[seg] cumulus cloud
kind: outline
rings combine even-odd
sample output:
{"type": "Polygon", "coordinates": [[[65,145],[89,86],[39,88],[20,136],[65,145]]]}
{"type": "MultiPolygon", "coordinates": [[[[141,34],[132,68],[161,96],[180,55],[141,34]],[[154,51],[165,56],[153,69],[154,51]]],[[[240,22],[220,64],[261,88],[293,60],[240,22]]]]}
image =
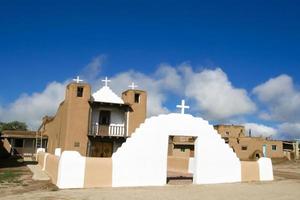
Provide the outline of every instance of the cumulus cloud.
{"type": "Polygon", "coordinates": [[[106,58],[106,55],[99,55],[94,58],[84,67],[80,74],[84,80],[84,81],[88,82],[92,84],[95,84],[95,82],[97,79],[101,71],[102,66],[106,58]]]}
{"type": "Polygon", "coordinates": [[[260,114],[260,118],[267,120],[273,120],[283,122],[300,122],[300,91],[296,89],[296,88],[291,77],[287,75],[280,75],[279,77],[273,78],[262,84],[258,86],[253,89],[253,93],[257,96],[259,101],[262,102],[267,109],[260,114]]]}
{"type": "MultiPolygon", "coordinates": [[[[193,108],[197,111],[200,111],[204,118],[211,119],[228,119],[232,117],[248,114],[254,112],[256,107],[248,95],[246,90],[234,87],[231,83],[226,74],[220,69],[207,69],[197,72],[187,63],[183,63],[177,66],[172,66],[165,63],[158,66],[157,70],[150,74],[146,74],[138,71],[130,70],[116,74],[109,78],[111,79],[110,87],[119,95],[128,88],[128,85],[133,81],[140,86],[138,89],[146,90],[148,95],[147,106],[147,112],[148,116],[156,115],[170,112],[171,107],[169,102],[174,103],[173,97],[177,98],[176,103],[182,98],[187,97],[189,102],[194,102],[193,108]]],[[[65,87],[68,81],[62,83],[53,82],[47,85],[44,91],[39,93],[25,94],[10,104],[4,107],[0,107],[1,120],[5,121],[14,120],[26,121],[30,127],[37,128],[40,123],[41,119],[44,115],[51,115],[55,114],[59,104],[64,98],[65,87]]],[[[101,71],[105,56],[101,55],[94,58],[89,64],[85,66],[80,74],[83,75],[83,79],[92,85],[92,90],[95,91],[102,87],[102,80],[104,76],[101,71]]],[[[174,110],[176,109],[174,104],[174,110]]]]}
{"type": "Polygon", "coordinates": [[[244,125],[247,133],[249,133],[249,130],[251,130],[252,137],[253,136],[257,136],[268,137],[273,136],[271,137],[276,137],[279,131],[274,128],[268,126],[262,125],[264,124],[249,123],[245,123],[244,125]]]}
{"type": "MultiPolygon", "coordinates": [[[[111,84],[110,82],[111,87],[117,94],[121,94],[124,91],[128,89],[128,85],[133,81],[139,86],[138,89],[147,91],[148,98],[147,101],[147,115],[149,116],[161,114],[169,112],[168,108],[164,105],[167,99],[167,95],[164,91],[164,83],[168,81],[170,74],[166,74],[162,75],[159,71],[158,73],[162,76],[158,77],[154,74],[150,76],[146,75],[142,73],[131,70],[131,71],[121,73],[111,77],[111,84]]],[[[98,90],[101,87],[97,86],[98,90]]]]}
{"type": "Polygon", "coordinates": [[[187,97],[196,101],[198,109],[202,111],[209,119],[224,119],[229,118],[235,116],[253,113],[256,109],[255,105],[249,97],[246,90],[234,87],[230,81],[225,73],[219,68],[212,70],[206,69],[200,72],[196,73],[190,68],[185,67],[183,70],[185,74],[187,83],[186,84],[185,93],[187,97]]]}
{"type": "Polygon", "coordinates": [[[42,117],[47,114],[48,115],[53,115],[56,111],[59,104],[63,99],[65,92],[65,87],[66,83],[51,82],[47,85],[44,91],[38,93],[34,93],[30,95],[28,94],[22,94],[17,100],[10,104],[1,108],[0,109],[0,121],[12,121],[16,120],[26,122],[31,129],[36,129],[40,125],[42,117]]]}
{"type": "Polygon", "coordinates": [[[296,139],[300,139],[300,123],[291,123],[285,122],[287,123],[283,123],[278,126],[278,127],[280,134],[283,138],[296,139]]]}

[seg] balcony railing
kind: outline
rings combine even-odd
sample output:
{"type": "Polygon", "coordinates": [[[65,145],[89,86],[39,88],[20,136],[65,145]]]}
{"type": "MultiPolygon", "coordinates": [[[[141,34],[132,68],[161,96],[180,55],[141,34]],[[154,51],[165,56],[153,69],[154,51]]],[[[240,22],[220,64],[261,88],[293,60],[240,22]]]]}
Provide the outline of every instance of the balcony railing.
{"type": "Polygon", "coordinates": [[[97,123],[95,124],[93,124],[91,130],[90,135],[97,136],[104,136],[121,137],[125,137],[126,135],[125,127],[124,124],[116,124],[104,125],[100,125],[97,123]]]}

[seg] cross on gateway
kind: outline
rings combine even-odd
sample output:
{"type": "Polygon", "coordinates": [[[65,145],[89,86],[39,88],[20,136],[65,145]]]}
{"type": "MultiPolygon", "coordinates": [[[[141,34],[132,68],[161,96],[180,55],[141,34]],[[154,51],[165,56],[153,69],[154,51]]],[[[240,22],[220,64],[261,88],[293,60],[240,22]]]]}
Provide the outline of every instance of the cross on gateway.
{"type": "Polygon", "coordinates": [[[74,82],[79,83],[83,81],[83,80],[80,79],[78,75],[75,80],[74,78],[73,81],[76,81],[74,82]]]}
{"type": "Polygon", "coordinates": [[[185,100],[181,100],[181,105],[176,105],[177,108],[181,108],[181,114],[184,114],[185,113],[185,109],[189,109],[190,107],[185,105],[185,100]]]}
{"type": "Polygon", "coordinates": [[[104,80],[101,81],[105,83],[105,86],[108,86],[108,82],[111,82],[111,80],[109,80],[106,76],[104,80]]]}
{"type": "Polygon", "coordinates": [[[139,86],[134,84],[136,83],[132,82],[131,85],[127,86],[133,90],[139,86]]]}

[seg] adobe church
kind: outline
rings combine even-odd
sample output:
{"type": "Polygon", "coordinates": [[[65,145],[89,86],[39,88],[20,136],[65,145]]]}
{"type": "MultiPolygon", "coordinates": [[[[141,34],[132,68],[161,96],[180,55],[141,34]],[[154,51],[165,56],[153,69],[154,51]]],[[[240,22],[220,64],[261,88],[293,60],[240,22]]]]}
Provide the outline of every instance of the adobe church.
{"type": "Polygon", "coordinates": [[[108,84],[111,81],[106,78],[103,80],[104,86],[92,94],[90,85],[84,82],[77,77],[74,81],[67,85],[64,100],[60,105],[54,117],[45,116],[37,134],[41,136],[48,136],[47,152],[54,154],[58,149],[62,152],[66,150],[77,151],[83,156],[94,157],[111,157],[112,155],[133,132],[146,118],[147,95],[145,91],[136,89],[137,86],[132,83],[129,89],[123,92],[121,98],[111,90],[108,84]]]}

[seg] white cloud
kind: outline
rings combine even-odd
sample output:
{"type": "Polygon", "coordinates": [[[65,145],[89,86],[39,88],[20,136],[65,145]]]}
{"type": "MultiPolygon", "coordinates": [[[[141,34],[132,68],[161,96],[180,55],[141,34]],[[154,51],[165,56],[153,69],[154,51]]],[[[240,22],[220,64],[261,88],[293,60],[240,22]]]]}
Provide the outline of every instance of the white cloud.
{"type": "MultiPolygon", "coordinates": [[[[131,70],[119,73],[110,78],[112,82],[110,84],[111,88],[119,95],[128,88],[128,85],[133,81],[140,86],[138,89],[146,90],[148,95],[147,105],[147,112],[148,116],[171,112],[172,106],[166,104],[175,102],[171,98],[176,98],[176,104],[186,95],[187,99],[197,103],[193,106],[196,111],[201,111],[205,118],[214,119],[225,119],[251,113],[255,111],[255,105],[248,96],[246,90],[237,88],[232,85],[227,76],[221,69],[209,70],[207,69],[200,72],[195,72],[190,65],[184,63],[175,67],[167,64],[161,64],[152,74],[146,74],[136,71],[131,70]]],[[[43,92],[23,95],[8,106],[0,108],[1,120],[5,121],[14,120],[26,121],[32,128],[37,128],[40,124],[41,119],[45,115],[54,115],[60,102],[64,96],[66,83],[60,83],[54,82],[49,84],[43,92]]],[[[81,75],[84,75],[84,80],[91,84],[93,92],[97,90],[103,85],[101,81],[104,75],[100,73],[105,56],[101,55],[93,59],[82,71],[81,75]]],[[[174,104],[173,110],[177,109],[174,104]]]]}
{"type": "Polygon", "coordinates": [[[287,75],[280,75],[279,77],[273,78],[262,84],[253,89],[253,93],[257,96],[259,100],[266,106],[267,110],[262,112],[260,115],[261,118],[267,120],[272,120],[284,122],[300,122],[300,91],[294,86],[293,81],[291,77],[287,75]]]}
{"type": "Polygon", "coordinates": [[[48,84],[43,92],[39,93],[33,93],[32,95],[24,94],[20,96],[17,100],[10,104],[0,109],[0,121],[12,121],[16,120],[26,122],[30,129],[36,129],[40,124],[43,116],[47,114],[48,115],[53,115],[56,111],[59,104],[63,99],[65,92],[65,83],[51,82],[53,83],[48,84]]]}
{"type": "MultiPolygon", "coordinates": [[[[156,78],[156,76],[151,77],[146,75],[145,74],[134,71],[127,71],[129,72],[125,72],[118,74],[111,78],[111,88],[118,94],[120,94],[124,91],[128,89],[128,86],[132,81],[139,86],[138,89],[139,89],[147,91],[148,98],[147,101],[147,115],[149,116],[156,115],[164,113],[168,113],[169,111],[164,105],[164,104],[167,99],[167,95],[164,91],[163,87],[165,82],[166,82],[169,77],[169,75],[165,76],[161,76],[160,78],[156,78]]],[[[97,89],[101,88],[98,85],[97,89]]]]}
{"type": "Polygon", "coordinates": [[[249,123],[245,123],[247,124],[244,124],[246,131],[246,133],[249,133],[250,128],[252,136],[260,136],[267,137],[271,136],[273,137],[277,135],[278,133],[279,132],[275,129],[271,127],[263,125],[264,124],[249,123]]]}
{"type": "Polygon", "coordinates": [[[84,80],[85,81],[92,84],[95,84],[95,82],[97,79],[101,71],[102,67],[103,64],[106,58],[106,56],[104,55],[99,55],[94,58],[85,66],[80,74],[84,80]]]}
{"type": "Polygon", "coordinates": [[[185,93],[187,97],[196,101],[196,105],[198,109],[202,111],[209,119],[225,119],[230,117],[252,113],[256,110],[256,106],[248,96],[246,90],[234,87],[228,79],[227,75],[219,68],[212,70],[207,69],[197,73],[190,68],[185,68],[180,70],[184,70],[185,75],[186,82],[187,80],[185,93]]]}
{"type": "Polygon", "coordinates": [[[281,133],[281,136],[285,137],[283,138],[300,139],[300,123],[282,123],[284,124],[280,124],[278,128],[280,133],[281,133]]]}

